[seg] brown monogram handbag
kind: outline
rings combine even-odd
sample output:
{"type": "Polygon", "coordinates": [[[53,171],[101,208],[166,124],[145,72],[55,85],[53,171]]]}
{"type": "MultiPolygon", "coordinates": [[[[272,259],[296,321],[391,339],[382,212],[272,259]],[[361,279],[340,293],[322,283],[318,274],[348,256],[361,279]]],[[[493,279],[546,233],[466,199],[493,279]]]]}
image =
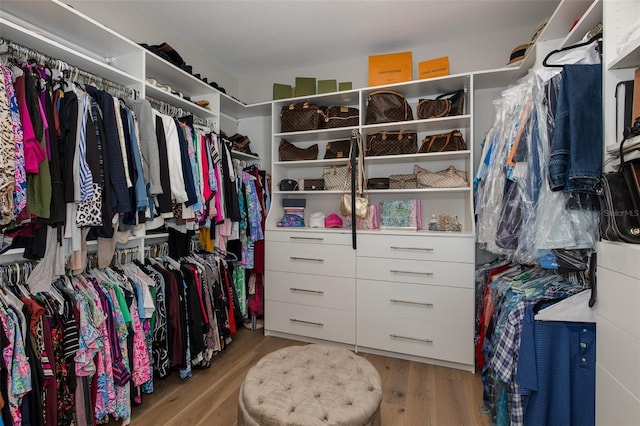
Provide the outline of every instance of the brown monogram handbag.
{"type": "Polygon", "coordinates": [[[420,99],[417,108],[417,115],[418,119],[428,119],[459,115],[463,115],[464,105],[464,90],[457,91],[441,95],[433,99],[420,99]]]}
{"type": "Polygon", "coordinates": [[[389,90],[380,90],[372,92],[368,95],[368,101],[366,119],[366,124],[371,124],[393,122],[414,120],[412,110],[404,96],[397,92],[389,90]]]}
{"type": "Polygon", "coordinates": [[[355,108],[343,106],[334,106],[327,108],[324,118],[324,128],[334,128],[356,126],[359,124],[359,110],[355,108]]]}
{"type": "Polygon", "coordinates": [[[366,156],[381,156],[390,155],[413,154],[417,153],[417,133],[413,132],[393,131],[386,131],[369,134],[367,140],[366,156]]]}
{"type": "MultiPolygon", "coordinates": [[[[324,159],[349,158],[351,146],[351,140],[342,140],[336,141],[327,142],[325,152],[324,159]]],[[[357,146],[356,148],[356,156],[357,154],[357,146]]]]}
{"type": "Polygon", "coordinates": [[[323,122],[324,117],[324,113],[323,109],[315,104],[305,102],[303,103],[293,103],[287,106],[283,106],[280,114],[281,122],[281,132],[289,132],[315,130],[320,128],[323,122]]]}
{"type": "Polygon", "coordinates": [[[450,131],[452,132],[433,135],[429,135],[424,138],[418,151],[420,153],[426,153],[450,151],[466,150],[467,148],[466,144],[463,138],[462,133],[458,130],[450,131]]]}
{"type": "Polygon", "coordinates": [[[284,139],[282,139],[279,146],[279,157],[280,161],[291,161],[312,160],[316,160],[318,155],[318,146],[319,145],[315,144],[306,148],[298,148],[293,144],[284,139]]]}

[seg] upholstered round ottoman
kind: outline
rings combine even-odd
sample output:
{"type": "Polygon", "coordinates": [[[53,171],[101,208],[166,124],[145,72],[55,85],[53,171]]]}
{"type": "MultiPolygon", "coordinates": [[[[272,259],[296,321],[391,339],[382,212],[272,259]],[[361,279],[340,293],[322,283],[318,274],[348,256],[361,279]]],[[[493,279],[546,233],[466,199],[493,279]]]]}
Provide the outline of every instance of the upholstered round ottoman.
{"type": "Polygon", "coordinates": [[[371,363],[348,350],[326,345],[311,344],[303,346],[293,346],[284,348],[264,356],[257,364],[250,369],[240,389],[238,411],[238,426],[272,425],[303,426],[323,425],[362,426],[377,426],[381,425],[380,406],[382,393],[380,376],[371,363]]]}

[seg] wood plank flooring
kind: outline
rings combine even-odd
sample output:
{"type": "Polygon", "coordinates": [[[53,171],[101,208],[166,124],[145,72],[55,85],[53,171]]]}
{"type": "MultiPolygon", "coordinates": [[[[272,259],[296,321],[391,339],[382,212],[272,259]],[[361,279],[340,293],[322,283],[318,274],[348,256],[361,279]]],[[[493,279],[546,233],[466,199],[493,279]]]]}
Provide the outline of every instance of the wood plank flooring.
{"type": "MultiPolygon", "coordinates": [[[[266,354],[286,346],[304,344],[300,342],[263,335],[262,330],[252,331],[242,328],[227,349],[215,357],[211,367],[206,370],[195,370],[192,378],[181,380],[176,371],[164,380],[155,380],[155,390],[152,394],[144,395],[142,404],[133,408],[131,426],[183,425],[187,426],[233,426],[237,424],[237,404],[239,387],[248,369],[266,354]]],[[[479,375],[457,370],[382,356],[360,353],[374,365],[380,374],[383,382],[382,421],[383,426],[480,426],[489,425],[489,418],[478,410],[482,403],[482,387],[479,375]]]]}

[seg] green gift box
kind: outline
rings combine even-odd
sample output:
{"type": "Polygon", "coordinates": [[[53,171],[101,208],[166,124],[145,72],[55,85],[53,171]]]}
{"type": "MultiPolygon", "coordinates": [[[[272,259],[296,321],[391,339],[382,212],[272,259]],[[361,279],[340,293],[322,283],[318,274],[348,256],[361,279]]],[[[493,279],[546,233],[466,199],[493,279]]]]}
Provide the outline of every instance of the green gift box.
{"type": "Polygon", "coordinates": [[[295,82],[295,97],[314,95],[316,94],[316,78],[304,77],[296,77],[295,82]]]}
{"type": "Polygon", "coordinates": [[[337,80],[318,80],[318,94],[336,92],[337,90],[337,80]]]}
{"type": "Polygon", "coordinates": [[[340,82],[338,88],[339,91],[343,91],[352,90],[352,82],[340,82]]]}
{"type": "Polygon", "coordinates": [[[275,83],[273,85],[273,100],[284,99],[293,97],[293,89],[291,85],[275,83]]]}

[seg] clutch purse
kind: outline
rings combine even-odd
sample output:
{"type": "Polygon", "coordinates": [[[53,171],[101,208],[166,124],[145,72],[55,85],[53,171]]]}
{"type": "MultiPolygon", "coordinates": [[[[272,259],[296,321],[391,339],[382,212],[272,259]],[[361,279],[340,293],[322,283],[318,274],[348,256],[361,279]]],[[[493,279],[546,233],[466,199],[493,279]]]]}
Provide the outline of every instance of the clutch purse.
{"type": "Polygon", "coordinates": [[[370,189],[389,189],[390,187],[390,179],[388,178],[369,178],[367,181],[367,188],[370,189]]]}
{"type": "Polygon", "coordinates": [[[324,190],[324,179],[313,178],[311,179],[299,179],[298,184],[298,189],[306,191],[319,190],[324,190]]]}

